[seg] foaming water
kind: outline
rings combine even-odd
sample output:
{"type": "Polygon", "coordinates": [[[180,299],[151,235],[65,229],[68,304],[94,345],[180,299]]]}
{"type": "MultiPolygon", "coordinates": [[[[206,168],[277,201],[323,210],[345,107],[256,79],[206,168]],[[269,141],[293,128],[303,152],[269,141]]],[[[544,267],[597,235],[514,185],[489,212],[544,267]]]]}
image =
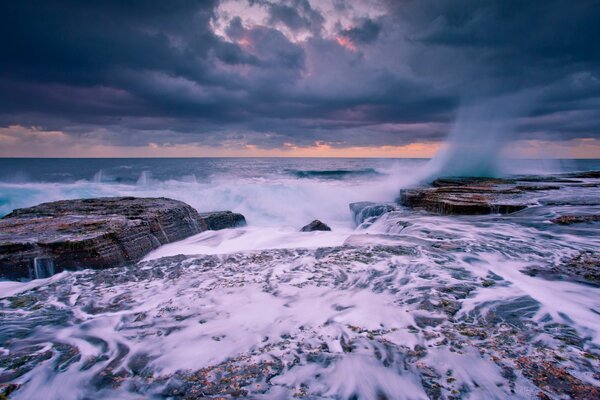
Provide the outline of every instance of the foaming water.
{"type": "MultiPolygon", "coordinates": [[[[209,211],[227,209],[244,213],[252,226],[302,226],[316,217],[338,226],[352,226],[347,204],[356,201],[393,201],[401,188],[422,181],[430,172],[428,160],[420,159],[139,159],[0,159],[0,217],[15,209],[55,200],[107,196],[164,196],[183,200],[201,211],[209,211]]],[[[600,169],[600,160],[561,160],[555,161],[517,160],[511,162],[510,174],[524,174],[546,172],[550,163],[556,167],[549,172],[600,169]]]]}
{"type": "Polygon", "coordinates": [[[409,181],[413,170],[424,163],[419,160],[408,160],[403,163],[395,160],[317,160],[211,159],[176,160],[91,160],[93,169],[86,165],[89,160],[61,160],[67,164],[54,166],[49,160],[13,161],[12,171],[27,171],[19,174],[36,178],[18,182],[5,178],[0,184],[0,214],[6,214],[14,209],[56,200],[91,197],[114,196],[169,197],[184,201],[200,211],[228,210],[243,213],[252,226],[300,227],[317,218],[337,227],[351,227],[347,203],[363,200],[386,201],[394,198],[402,181],[409,181]]]}
{"type": "Polygon", "coordinates": [[[376,183],[357,182],[342,184],[287,179],[269,180],[250,179],[230,180],[217,180],[205,183],[185,182],[176,180],[160,181],[152,180],[147,175],[136,185],[82,181],[71,183],[38,183],[0,184],[2,196],[1,212],[5,214],[16,208],[26,207],[45,202],[66,199],[114,196],[166,197],[184,201],[200,211],[227,210],[243,213],[251,225],[264,226],[293,226],[298,228],[316,218],[322,219],[335,226],[349,225],[348,202],[363,200],[365,196],[377,200],[386,200],[392,195],[386,188],[376,183]]]}
{"type": "MultiPolygon", "coordinates": [[[[528,267],[554,265],[583,251],[591,252],[600,247],[600,234],[594,224],[573,230],[548,223],[548,218],[563,210],[562,206],[542,206],[510,216],[444,217],[403,210],[388,213],[365,229],[338,232],[345,245],[339,246],[327,233],[315,232],[304,236],[305,243],[298,243],[292,231],[287,239],[275,228],[247,228],[204,233],[174,245],[196,245],[202,256],[157,258],[172,251],[168,244],[136,266],[111,270],[61,273],[33,287],[30,283],[11,284],[10,293],[0,296],[4,314],[0,338],[26,331],[21,348],[8,340],[0,343],[11,355],[28,348],[34,367],[24,370],[18,381],[25,385],[14,394],[17,399],[36,398],[42,392],[48,399],[166,397],[236,395],[245,394],[253,398],[385,398],[419,399],[463,393],[465,398],[534,398],[540,390],[522,375],[520,361],[563,357],[584,383],[599,385],[593,365],[577,364],[579,354],[600,354],[600,288],[569,281],[550,281],[522,273],[528,267]],[[266,248],[276,245],[280,250],[248,251],[249,247],[266,248]]],[[[546,194],[536,194],[532,201],[542,202],[546,194]]]]}
{"type": "Polygon", "coordinates": [[[223,254],[257,250],[295,248],[313,248],[339,246],[343,245],[345,241],[354,231],[348,226],[337,227],[331,232],[326,231],[306,232],[299,233],[297,229],[290,227],[253,227],[230,230],[212,231],[206,231],[178,242],[162,246],[145,257],[144,261],[181,254],[187,255],[204,254],[223,254]]]}
{"type": "MultiPolygon", "coordinates": [[[[212,173],[181,164],[176,175],[165,176],[163,167],[124,168],[122,159],[117,169],[105,165],[95,179],[0,184],[6,211],[13,205],[70,197],[127,195],[176,197],[201,210],[228,209],[246,214],[248,227],[203,233],[157,249],[140,264],[110,270],[67,272],[31,282],[0,282],[0,383],[10,382],[22,385],[12,396],[17,399],[150,398],[177,398],[247,396],[252,398],[393,399],[455,398],[530,399],[547,389],[545,381],[530,378],[541,369],[566,368],[561,385],[575,376],[582,385],[600,386],[595,361],[600,354],[600,287],[568,278],[548,279],[528,273],[532,269],[549,270],[583,254],[595,256],[600,245],[598,223],[563,226],[549,222],[556,216],[575,213],[589,215],[600,213],[597,189],[592,180],[582,179],[551,191],[533,191],[527,195],[528,209],[511,215],[441,216],[400,208],[355,229],[347,203],[364,200],[393,201],[398,187],[412,182],[423,161],[330,161],[329,165],[305,163],[305,171],[328,171],[377,169],[378,175],[292,177],[285,169],[300,167],[275,160],[214,164],[212,173]],[[331,225],[334,231],[299,233],[297,228],[317,217],[331,225]]],[[[598,161],[572,162],[574,170],[599,169],[598,161]]]]}

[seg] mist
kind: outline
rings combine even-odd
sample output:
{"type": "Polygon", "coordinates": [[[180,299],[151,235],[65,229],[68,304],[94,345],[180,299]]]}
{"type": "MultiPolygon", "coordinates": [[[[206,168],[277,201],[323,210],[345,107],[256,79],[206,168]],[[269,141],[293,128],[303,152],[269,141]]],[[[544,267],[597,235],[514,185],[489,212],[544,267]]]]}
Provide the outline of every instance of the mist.
{"type": "Polygon", "coordinates": [[[519,92],[514,94],[495,97],[471,99],[463,102],[458,111],[457,116],[448,136],[446,146],[441,149],[424,168],[426,179],[445,176],[493,177],[502,175],[505,170],[506,159],[503,155],[503,150],[515,136],[519,118],[527,116],[533,106],[535,95],[531,92],[519,92]]]}

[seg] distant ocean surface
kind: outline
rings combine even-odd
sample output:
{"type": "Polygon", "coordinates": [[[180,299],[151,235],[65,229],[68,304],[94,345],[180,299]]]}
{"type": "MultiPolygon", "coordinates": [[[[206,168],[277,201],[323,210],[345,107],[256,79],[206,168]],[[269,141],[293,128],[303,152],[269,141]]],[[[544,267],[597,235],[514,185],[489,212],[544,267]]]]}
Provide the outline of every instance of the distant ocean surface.
{"type": "MultiPolygon", "coordinates": [[[[185,201],[200,211],[229,210],[243,213],[251,226],[299,227],[317,217],[333,226],[350,228],[352,223],[347,204],[356,201],[393,201],[401,187],[417,183],[427,165],[428,159],[253,158],[93,159],[0,159],[0,217],[15,209],[55,200],[105,196],[163,196],[185,201]]],[[[507,163],[507,174],[540,174],[600,169],[600,160],[513,160],[507,163]]]]}

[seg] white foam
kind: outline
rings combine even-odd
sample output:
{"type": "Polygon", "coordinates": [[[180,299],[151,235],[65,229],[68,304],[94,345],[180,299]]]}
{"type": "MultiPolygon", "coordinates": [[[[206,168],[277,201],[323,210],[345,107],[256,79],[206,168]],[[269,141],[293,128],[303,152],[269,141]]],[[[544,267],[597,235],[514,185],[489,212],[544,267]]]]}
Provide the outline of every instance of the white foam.
{"type": "Polygon", "coordinates": [[[48,278],[19,282],[21,281],[0,281],[0,299],[17,295],[26,291],[34,289],[60,280],[64,277],[70,273],[65,271],[48,278]]]}
{"type": "Polygon", "coordinates": [[[204,254],[223,254],[255,250],[291,248],[312,248],[338,246],[343,244],[347,237],[354,232],[350,229],[337,228],[333,231],[300,232],[292,228],[249,227],[245,228],[228,229],[217,231],[206,231],[183,240],[162,246],[147,255],[143,260],[146,261],[168,256],[183,254],[187,255],[204,254]]]}

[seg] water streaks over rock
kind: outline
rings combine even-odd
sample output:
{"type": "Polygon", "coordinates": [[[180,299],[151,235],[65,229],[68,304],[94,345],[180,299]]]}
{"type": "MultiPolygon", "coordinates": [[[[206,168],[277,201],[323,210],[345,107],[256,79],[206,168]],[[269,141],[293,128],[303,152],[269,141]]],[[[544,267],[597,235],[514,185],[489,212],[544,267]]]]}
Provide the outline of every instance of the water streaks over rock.
{"type": "Polygon", "coordinates": [[[499,239],[468,244],[461,237],[443,239],[450,247],[439,248],[440,239],[425,240],[396,236],[395,243],[313,249],[278,250],[207,256],[173,256],[118,269],[65,273],[38,288],[1,299],[0,382],[24,385],[14,392],[15,398],[32,398],[43,392],[47,398],[109,397],[128,396],[191,398],[206,396],[225,396],[335,398],[428,398],[461,398],[471,396],[491,398],[531,398],[539,392],[554,395],[595,395],[598,383],[598,316],[590,308],[599,309],[597,289],[568,282],[549,282],[520,273],[519,266],[542,262],[547,255],[539,249],[519,258],[483,251],[499,239]],[[531,367],[543,363],[553,367],[543,372],[531,367]],[[554,378],[557,374],[568,378],[568,384],[554,378]]]}
{"type": "MultiPolygon", "coordinates": [[[[398,207],[377,209],[340,245],[317,248],[289,248],[178,256],[179,247],[162,253],[174,255],[116,269],[65,272],[44,280],[29,283],[1,282],[0,317],[0,384],[10,388],[15,399],[44,398],[185,398],[247,396],[253,398],[394,398],[417,399],[518,398],[597,398],[600,384],[600,294],[596,279],[600,231],[597,223],[562,225],[550,222],[559,215],[569,215],[573,203],[581,215],[598,215],[594,191],[584,182],[560,182],[561,189],[519,191],[532,206],[516,214],[450,217],[398,207]]],[[[252,227],[238,230],[200,233],[194,240],[243,238],[252,227]]],[[[322,244],[334,232],[293,233],[322,244]]]]}

